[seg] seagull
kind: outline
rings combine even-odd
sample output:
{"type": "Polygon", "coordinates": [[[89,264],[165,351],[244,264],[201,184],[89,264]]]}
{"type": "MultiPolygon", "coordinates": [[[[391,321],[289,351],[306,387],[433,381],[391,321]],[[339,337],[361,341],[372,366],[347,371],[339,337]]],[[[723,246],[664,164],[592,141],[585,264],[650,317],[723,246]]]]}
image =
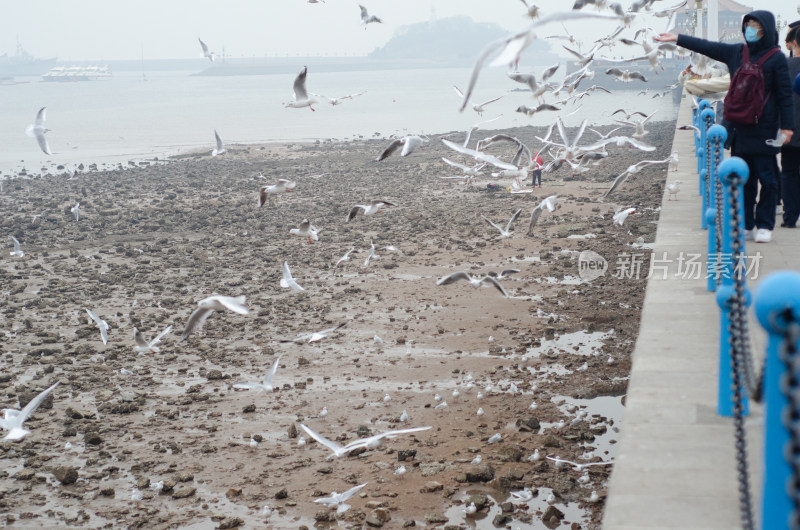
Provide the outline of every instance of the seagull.
{"type": "Polygon", "coordinates": [[[222,141],[216,130],[214,132],[215,136],[216,146],[211,153],[212,156],[216,156],[224,153],[228,151],[223,147],[222,141]]]}
{"type": "Polygon", "coordinates": [[[302,291],[305,289],[296,282],[291,273],[287,262],[285,261],[282,268],[283,275],[280,281],[280,286],[283,288],[290,288],[295,291],[302,291]]]}
{"type": "Polygon", "coordinates": [[[147,341],[139,330],[134,326],[134,339],[136,343],[134,350],[140,353],[146,353],[148,352],[157,353],[161,350],[155,346],[160,340],[172,330],[172,326],[170,325],[150,342],[147,341]]]}
{"type": "Polygon", "coordinates": [[[110,327],[106,321],[98,317],[92,310],[86,309],[86,311],[91,320],[94,321],[100,330],[101,334],[101,338],[105,346],[108,341],[108,337],[107,333],[110,327]]]}
{"type": "Polygon", "coordinates": [[[21,247],[19,242],[12,234],[11,236],[11,240],[12,238],[14,250],[9,254],[12,256],[16,256],[21,258],[24,256],[24,252],[21,249],[21,247]]]}
{"type": "MultiPolygon", "coordinates": [[[[473,110],[481,116],[485,109],[484,107],[489,104],[495,102],[504,97],[502,94],[501,96],[491,99],[479,104],[473,104],[472,106],[473,110]]],[[[457,94],[463,99],[464,95],[460,89],[457,86],[453,85],[453,87],[457,94]]]]}
{"type": "Polygon", "coordinates": [[[493,286],[501,292],[503,296],[508,297],[507,293],[497,279],[487,275],[481,278],[474,278],[464,271],[458,271],[440,278],[436,283],[438,286],[447,285],[461,280],[465,280],[475,287],[479,287],[483,284],[486,283],[493,286]]]}
{"type": "Polygon", "coordinates": [[[387,158],[399,149],[402,144],[403,148],[399,156],[406,157],[423,144],[426,140],[419,136],[411,135],[396,139],[390,143],[390,145],[383,151],[379,157],[374,160],[381,161],[387,158]]]}
{"type": "Polygon", "coordinates": [[[620,108],[611,113],[611,117],[621,112],[624,116],[624,120],[631,120],[635,115],[639,115],[646,119],[647,116],[644,112],[638,111],[629,112],[622,108],[620,108]]]}
{"type": "Polygon", "coordinates": [[[372,16],[369,15],[367,10],[364,6],[359,4],[361,15],[362,24],[365,26],[365,31],[367,25],[371,23],[382,23],[382,20],[376,16],[372,15],[372,16]]]}
{"type": "Polygon", "coordinates": [[[69,210],[72,212],[75,217],[77,222],[78,220],[79,222],[80,211],[79,213],[80,204],[79,202],[69,210]]]}
{"type": "Polygon", "coordinates": [[[295,79],[293,86],[294,96],[294,101],[283,104],[286,108],[298,108],[309,107],[313,112],[315,110],[312,105],[320,102],[314,97],[309,98],[309,95],[306,88],[307,65],[302,70],[295,79]]]}
{"type": "Polygon", "coordinates": [[[29,418],[34,411],[39,407],[46,398],[60,383],[57,382],[39,394],[29,402],[22,410],[10,409],[3,409],[4,414],[4,418],[0,419],[0,427],[9,431],[2,441],[21,441],[30,431],[25,429],[23,425],[29,418]]]}
{"type": "Polygon", "coordinates": [[[301,335],[293,339],[288,339],[278,340],[277,342],[283,343],[298,342],[298,343],[303,342],[311,343],[319,341],[326,337],[329,334],[347,325],[351,321],[349,320],[330,328],[315,332],[301,335]]]}
{"type": "Polygon", "coordinates": [[[431,426],[389,431],[384,433],[365,438],[358,439],[343,446],[333,441],[327,439],[305,425],[301,423],[301,427],[313,438],[318,442],[329,449],[334,453],[327,458],[343,456],[352,451],[359,448],[374,449],[380,446],[385,439],[392,439],[401,435],[428,430],[432,428],[431,426]]]}
{"type": "Polygon", "coordinates": [[[244,305],[246,298],[244,295],[233,297],[218,295],[214,295],[198,302],[198,306],[189,317],[183,334],[178,342],[183,342],[194,332],[199,330],[203,325],[206,319],[215,311],[222,311],[226,309],[233,311],[239,314],[248,314],[249,310],[244,305]]]}
{"type": "Polygon", "coordinates": [[[334,266],[334,269],[338,267],[341,263],[345,261],[349,261],[349,257],[352,252],[359,252],[354,248],[356,247],[352,247],[340,258],[338,260],[334,266]]]}
{"type": "Polygon", "coordinates": [[[517,112],[525,114],[529,117],[531,117],[538,112],[549,111],[559,111],[563,109],[551,104],[544,103],[534,107],[530,107],[523,105],[518,106],[515,112],[517,112]]]}
{"type": "Polygon", "coordinates": [[[526,85],[530,88],[533,97],[540,99],[548,89],[553,87],[545,82],[556,72],[559,67],[559,63],[555,65],[550,67],[542,74],[541,82],[537,82],[534,74],[525,74],[517,72],[511,72],[507,74],[509,78],[515,81],[526,85]]]}
{"type": "Polygon", "coordinates": [[[307,237],[309,245],[315,241],[319,241],[318,234],[322,231],[310,223],[309,219],[304,219],[301,223],[298,228],[294,228],[289,231],[290,235],[294,235],[307,237]]]}
{"type": "Polygon", "coordinates": [[[207,45],[206,45],[199,37],[198,40],[201,46],[203,54],[203,57],[208,58],[212,63],[215,59],[215,54],[214,52],[210,52],[207,45]]]}
{"type": "Polygon", "coordinates": [[[495,433],[495,434],[488,438],[487,443],[491,444],[499,442],[502,438],[500,434],[501,433],[495,433]]]}
{"type": "Polygon", "coordinates": [[[567,464],[572,466],[576,469],[579,470],[583,469],[587,467],[598,465],[612,465],[615,463],[612,461],[602,462],[598,462],[578,463],[556,457],[547,456],[546,458],[555,462],[556,462],[556,465],[560,465],[567,464]]]}
{"type": "Polygon", "coordinates": [[[363,211],[364,216],[369,216],[380,212],[387,206],[395,206],[395,204],[385,200],[373,199],[369,205],[362,205],[358,204],[352,207],[346,220],[346,223],[350,222],[360,211],[363,211]]]}
{"type": "Polygon", "coordinates": [[[464,110],[468,104],[481,70],[489,58],[499,51],[499,54],[490,65],[508,65],[517,62],[521,53],[531,44],[536,37],[535,30],[540,26],[553,22],[582,19],[602,19],[621,20],[621,16],[602,13],[571,12],[559,12],[543,17],[532,23],[525,29],[510,36],[493,41],[486,45],[479,55],[472,70],[460,111],[464,110]]]}
{"type": "Polygon", "coordinates": [[[522,209],[520,208],[513,214],[511,218],[506,225],[505,229],[497,225],[487,218],[481,214],[481,216],[486,222],[495,228],[500,232],[500,239],[504,239],[509,237],[514,233],[511,229],[512,225],[518,218],[521,213],[522,209]]]}
{"type": "Polygon", "coordinates": [[[654,112],[644,118],[635,121],[621,120],[614,120],[618,123],[629,126],[635,127],[635,131],[632,137],[636,139],[641,139],[649,133],[645,130],[644,126],[654,115],[658,111],[654,111],[654,112]]]}
{"type": "MultiPolygon", "coordinates": [[[[505,269],[495,276],[497,280],[501,280],[506,278],[514,274],[521,272],[520,269],[505,269]]],[[[490,275],[494,275],[494,273],[490,273],[490,275]]]]}
{"type": "Polygon", "coordinates": [[[46,118],[46,107],[42,107],[38,112],[33,125],[29,125],[26,130],[27,136],[35,137],[40,147],[45,154],[52,155],[47,141],[44,134],[51,130],[43,126],[46,118]]]}
{"type": "Polygon", "coordinates": [[[611,186],[603,196],[603,199],[607,197],[619,187],[629,176],[639,172],[642,169],[650,165],[662,163],[668,163],[670,159],[668,157],[667,159],[658,161],[648,160],[644,160],[630,166],[624,171],[616,177],[611,186]]]}
{"type": "Polygon", "coordinates": [[[553,195],[544,199],[532,210],[529,223],[528,234],[530,235],[537,223],[539,218],[545,209],[550,212],[552,212],[561,207],[558,203],[558,195],[553,195]]]}
{"type": "Polygon", "coordinates": [[[524,5],[525,5],[526,9],[526,15],[532,19],[538,18],[539,14],[539,7],[531,1],[530,5],[526,0],[521,0],[524,5]]]}
{"type": "Polygon", "coordinates": [[[675,196],[675,200],[677,200],[677,195],[680,190],[679,185],[683,182],[679,180],[674,180],[671,184],[667,185],[668,197],[668,201],[671,201],[673,196],[675,196]]]}
{"type": "Polygon", "coordinates": [[[467,180],[479,175],[481,170],[486,166],[486,163],[476,164],[470,167],[465,165],[454,162],[442,156],[442,160],[449,165],[457,168],[461,170],[464,176],[454,177],[440,177],[443,178],[459,178],[467,180]]]}
{"type": "Polygon", "coordinates": [[[530,501],[534,496],[533,492],[527,488],[522,489],[524,490],[514,491],[509,491],[510,495],[514,498],[515,501],[524,502],[530,501]]]}
{"type": "Polygon", "coordinates": [[[504,170],[516,170],[520,169],[512,164],[507,163],[493,156],[477,150],[470,149],[443,138],[442,141],[445,145],[458,152],[465,155],[471,156],[480,162],[485,162],[504,170]]]}
{"type": "Polygon", "coordinates": [[[331,496],[323,498],[315,499],[314,502],[317,503],[322,504],[330,508],[337,507],[337,514],[342,514],[352,507],[344,502],[353,496],[369,483],[365,483],[354,487],[341,494],[335,491],[331,492],[331,496]]]}
{"type": "Polygon", "coordinates": [[[313,94],[323,98],[327,100],[332,106],[336,106],[342,104],[346,100],[351,99],[364,94],[368,91],[363,91],[358,93],[344,96],[336,98],[332,98],[327,96],[318,94],[313,94]]]}
{"type": "Polygon", "coordinates": [[[639,80],[643,82],[647,82],[647,79],[644,75],[637,71],[621,70],[615,67],[613,67],[606,70],[606,74],[616,78],[618,80],[624,82],[630,82],[634,80],[639,80]]]}
{"type": "Polygon", "coordinates": [[[471,515],[477,512],[477,508],[473,501],[469,505],[464,508],[464,513],[467,515],[471,515]]]}
{"type": "Polygon", "coordinates": [[[618,226],[622,227],[624,222],[630,214],[636,213],[636,208],[629,208],[624,210],[620,211],[613,215],[613,223],[618,226]]]}
{"type": "Polygon", "coordinates": [[[287,193],[293,191],[296,186],[296,182],[286,179],[279,179],[277,184],[264,186],[260,189],[259,198],[259,207],[263,207],[263,205],[267,203],[272,195],[282,193],[287,193]]]}
{"type": "Polygon", "coordinates": [[[368,254],[364,262],[364,267],[368,266],[370,261],[374,259],[378,259],[381,257],[380,256],[376,254],[376,249],[373,241],[371,239],[371,246],[368,252],[368,254]]]}
{"type": "Polygon", "coordinates": [[[239,389],[257,389],[268,392],[272,392],[274,389],[272,384],[272,380],[277,370],[281,356],[279,355],[273,362],[262,383],[256,382],[243,382],[234,384],[232,388],[239,389]]]}

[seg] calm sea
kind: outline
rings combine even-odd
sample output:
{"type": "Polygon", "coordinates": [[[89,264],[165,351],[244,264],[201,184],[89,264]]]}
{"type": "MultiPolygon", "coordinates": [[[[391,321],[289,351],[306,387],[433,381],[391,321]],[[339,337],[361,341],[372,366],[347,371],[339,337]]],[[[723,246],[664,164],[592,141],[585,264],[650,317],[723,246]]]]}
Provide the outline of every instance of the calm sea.
{"type": "MultiPolygon", "coordinates": [[[[132,159],[160,157],[188,150],[213,149],[215,128],[226,144],[260,143],[334,138],[341,139],[413,133],[432,134],[465,129],[478,122],[502,114],[501,118],[486,125],[487,129],[551,124],[557,115],[549,111],[530,118],[513,111],[521,104],[534,105],[532,98],[524,92],[506,92],[521,85],[509,81],[502,68],[484,68],[472,101],[479,103],[505,93],[504,98],[487,106],[482,118],[471,109],[459,114],[460,99],[451,86],[465,87],[471,70],[464,68],[321,73],[308,72],[308,91],[335,97],[366,91],[364,95],[334,107],[326,103],[316,105],[317,110],[284,108],[281,103],[292,98],[293,75],[202,77],[184,71],[147,73],[147,81],[143,81],[141,73],[120,72],[107,81],[64,83],[43,82],[36,78],[20,78],[21,84],[0,86],[0,173],[26,169],[34,174],[59,164],[113,164],[132,159]],[[41,153],[35,140],[24,134],[41,106],[47,106],[48,137],[53,156],[41,153]]],[[[599,91],[560,112],[568,126],[578,125],[584,118],[596,126],[612,122],[611,113],[619,107],[646,112],[659,111],[654,120],[673,120],[678,110],[671,97],[657,98],[636,93],[647,85],[638,83],[629,90],[611,95],[599,91]],[[581,107],[574,115],[565,115],[581,107]]]]}

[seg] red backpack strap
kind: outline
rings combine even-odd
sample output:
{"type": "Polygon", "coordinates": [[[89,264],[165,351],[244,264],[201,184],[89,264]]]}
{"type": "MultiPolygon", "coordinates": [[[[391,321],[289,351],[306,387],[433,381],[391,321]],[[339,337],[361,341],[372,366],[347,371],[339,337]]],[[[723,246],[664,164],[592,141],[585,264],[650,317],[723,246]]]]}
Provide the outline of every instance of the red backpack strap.
{"type": "Polygon", "coordinates": [[[749,48],[748,48],[747,44],[743,44],[742,55],[742,64],[744,64],[750,62],[749,48]]]}
{"type": "MultiPolygon", "coordinates": [[[[769,58],[780,50],[778,47],[773,47],[773,48],[767,51],[757,62],[758,66],[763,66],[763,65],[769,58]]],[[[746,45],[745,48],[746,50],[746,45]]]]}

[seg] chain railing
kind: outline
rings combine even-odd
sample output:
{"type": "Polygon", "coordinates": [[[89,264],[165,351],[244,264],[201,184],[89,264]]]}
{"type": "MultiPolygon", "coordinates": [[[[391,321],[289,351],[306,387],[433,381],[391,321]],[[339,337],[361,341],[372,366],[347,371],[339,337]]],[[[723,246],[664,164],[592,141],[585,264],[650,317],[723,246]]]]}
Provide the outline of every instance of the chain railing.
{"type": "Polygon", "coordinates": [[[705,226],[709,228],[708,289],[717,291],[716,297],[720,310],[720,357],[719,361],[718,414],[733,418],[735,452],[741,525],[745,530],[800,529],[800,273],[789,271],[774,274],[763,281],[755,298],[755,314],[769,335],[765,359],[757,364],[751,345],[747,312],[752,300],[746,282],[748,267],[745,252],[743,187],[749,176],[748,165],[736,156],[723,161],[722,150],[727,134],[722,126],[712,126],[714,113],[701,103],[695,114],[699,133],[694,141],[698,152],[698,168],[705,226]],[[764,472],[759,526],[753,509],[746,435],[744,421],[749,412],[749,399],[760,402],[764,401],[764,472]]]}

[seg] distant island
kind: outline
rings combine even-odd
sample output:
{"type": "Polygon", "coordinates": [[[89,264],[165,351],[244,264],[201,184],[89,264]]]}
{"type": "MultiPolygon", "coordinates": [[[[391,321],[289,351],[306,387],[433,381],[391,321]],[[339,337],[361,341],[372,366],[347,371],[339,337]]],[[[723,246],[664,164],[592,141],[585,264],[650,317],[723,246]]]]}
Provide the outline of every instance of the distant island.
{"type": "MultiPolygon", "coordinates": [[[[463,66],[472,64],[486,45],[490,42],[507,36],[509,32],[496,24],[479,23],[466,16],[457,16],[400,27],[388,43],[367,55],[370,59],[387,61],[398,60],[419,60],[463,66]]],[[[548,65],[559,61],[558,56],[550,52],[550,42],[534,39],[525,55],[526,62],[530,61],[538,65],[548,65]]]]}

